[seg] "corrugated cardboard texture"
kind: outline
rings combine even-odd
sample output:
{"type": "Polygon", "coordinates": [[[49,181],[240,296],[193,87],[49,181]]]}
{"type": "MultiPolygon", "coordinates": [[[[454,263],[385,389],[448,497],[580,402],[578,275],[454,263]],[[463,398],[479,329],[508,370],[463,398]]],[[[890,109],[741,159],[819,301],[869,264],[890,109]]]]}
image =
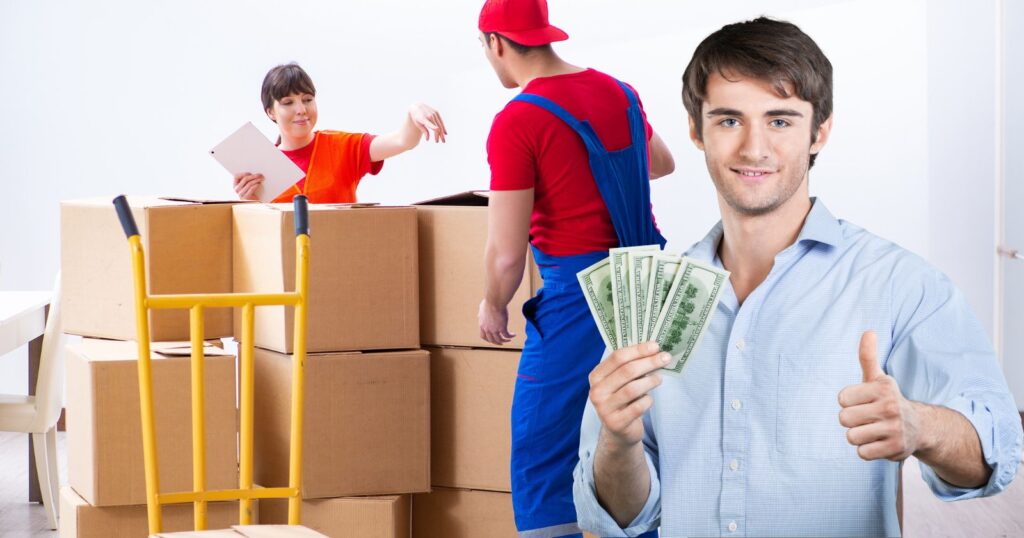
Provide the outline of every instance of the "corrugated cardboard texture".
{"type": "MultiPolygon", "coordinates": [[[[408,495],[396,496],[370,497],[355,497],[324,499],[307,499],[302,502],[301,519],[303,525],[331,537],[388,538],[409,538],[411,534],[411,500],[408,495]]],[[[260,523],[283,524],[287,522],[287,500],[261,500],[260,511],[260,523]]]]}
{"type": "MultiPolygon", "coordinates": [[[[69,486],[63,486],[60,491],[60,507],[59,538],[136,538],[148,536],[147,506],[143,505],[99,507],[91,506],[69,486]]],[[[194,523],[192,505],[169,505],[162,508],[162,520],[164,530],[170,532],[192,530],[194,523]]],[[[216,502],[208,504],[208,527],[213,528],[225,528],[237,523],[239,511],[237,502],[216,502]]]]}
{"type": "Polygon", "coordinates": [[[514,538],[518,537],[513,516],[511,494],[507,493],[440,488],[436,488],[432,493],[413,495],[413,537],[418,538],[514,538]]]}
{"type": "MultiPolygon", "coordinates": [[[[419,348],[419,296],[416,209],[405,207],[338,207],[315,205],[310,207],[310,298],[307,335],[309,352],[419,348]]],[[[234,288],[236,292],[277,292],[294,290],[294,234],[291,205],[237,205],[234,217],[234,288]]],[[[256,309],[255,342],[257,346],[282,352],[292,352],[293,308],[268,307],[256,309]]]]}
{"type": "MultiPolygon", "coordinates": [[[[136,339],[130,250],[110,198],[62,201],[61,216],[62,311],[65,332],[84,336],[127,340],[136,339]]],[[[164,200],[152,197],[130,197],[129,201],[140,232],[146,256],[146,274],[150,294],[201,293],[231,292],[231,204],[202,204],[164,200]]],[[[156,341],[189,340],[188,310],[161,310],[151,313],[151,339],[156,341]]],[[[211,338],[231,336],[231,309],[210,309],[205,312],[204,337],[211,338]]]]}
{"type": "MultiPolygon", "coordinates": [[[[421,340],[423,345],[439,346],[496,347],[480,338],[478,320],[479,305],[484,295],[484,253],[487,236],[487,207],[429,205],[417,207],[419,229],[420,269],[421,340]]],[[[525,322],[522,312],[522,304],[535,294],[542,284],[531,254],[527,252],[527,264],[522,283],[508,306],[509,330],[517,336],[502,348],[522,349],[525,339],[525,322]]]]}
{"type": "MultiPolygon", "coordinates": [[[[303,497],[310,498],[397,494],[428,491],[430,486],[429,391],[429,354],[421,349],[397,352],[316,354],[308,356],[305,367],[304,439],[303,458],[303,497]]],[[[255,357],[255,481],[267,487],[287,485],[292,356],[256,348],[255,357]]]]}
{"type": "Polygon", "coordinates": [[[434,486],[502,491],[510,492],[510,422],[511,406],[520,352],[499,350],[454,348],[431,348],[431,479],[434,486]]]}
{"type": "MultiPolygon", "coordinates": [[[[137,348],[134,342],[109,341],[86,339],[79,344],[69,346],[67,355],[67,403],[68,483],[93,506],[146,504],[137,366],[137,348]]],[[[191,403],[190,359],[186,357],[167,357],[154,353],[152,357],[154,400],[161,492],[190,491],[192,487],[191,403]]],[[[218,356],[205,359],[205,374],[207,488],[213,489],[237,487],[234,356],[218,356]]]]}

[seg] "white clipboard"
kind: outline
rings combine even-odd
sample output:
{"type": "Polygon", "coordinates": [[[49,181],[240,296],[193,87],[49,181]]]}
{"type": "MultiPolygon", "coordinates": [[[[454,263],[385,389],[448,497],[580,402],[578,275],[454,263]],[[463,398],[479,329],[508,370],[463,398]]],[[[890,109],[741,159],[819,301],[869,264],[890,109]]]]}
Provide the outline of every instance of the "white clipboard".
{"type": "Polygon", "coordinates": [[[305,176],[304,172],[267,139],[251,122],[247,122],[223,141],[210,150],[210,154],[226,169],[233,175],[245,172],[264,175],[264,180],[261,187],[257,189],[256,194],[260,201],[267,203],[274,199],[305,176]]]}

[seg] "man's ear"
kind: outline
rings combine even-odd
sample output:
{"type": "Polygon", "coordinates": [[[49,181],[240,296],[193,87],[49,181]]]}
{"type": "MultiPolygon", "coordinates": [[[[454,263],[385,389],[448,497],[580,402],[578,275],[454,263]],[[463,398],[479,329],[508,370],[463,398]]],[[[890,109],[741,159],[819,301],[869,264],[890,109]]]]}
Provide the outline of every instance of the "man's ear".
{"type": "Polygon", "coordinates": [[[704,145],[701,134],[698,130],[696,123],[693,118],[688,116],[689,130],[689,134],[690,138],[694,144],[699,150],[704,151],[704,145]]]}
{"type": "Polygon", "coordinates": [[[504,52],[504,43],[497,33],[491,33],[489,39],[489,46],[492,47],[495,56],[499,57],[503,56],[504,52]]]}
{"type": "Polygon", "coordinates": [[[810,154],[814,155],[818,154],[828,141],[833,124],[833,116],[829,116],[818,128],[815,134],[814,142],[810,145],[810,154]]]}

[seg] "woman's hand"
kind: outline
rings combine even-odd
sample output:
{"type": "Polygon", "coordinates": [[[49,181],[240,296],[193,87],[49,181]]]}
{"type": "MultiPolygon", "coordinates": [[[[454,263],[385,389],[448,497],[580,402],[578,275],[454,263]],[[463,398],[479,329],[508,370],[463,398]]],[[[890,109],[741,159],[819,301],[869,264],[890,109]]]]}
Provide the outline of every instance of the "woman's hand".
{"type": "Polygon", "coordinates": [[[255,193],[262,184],[264,177],[262,174],[253,174],[246,172],[234,175],[234,188],[240,199],[245,200],[259,200],[255,193]]]}
{"type": "Polygon", "coordinates": [[[379,162],[410,150],[417,146],[421,139],[425,138],[429,141],[432,133],[436,142],[445,142],[447,131],[439,113],[431,107],[421,103],[417,103],[410,106],[401,127],[396,131],[375,137],[370,144],[370,157],[372,162],[379,162]]]}
{"type": "Polygon", "coordinates": [[[416,103],[411,106],[408,113],[409,120],[421,131],[425,139],[429,141],[432,133],[433,131],[435,142],[444,143],[447,132],[442,118],[438,111],[427,105],[422,103],[416,103]]]}

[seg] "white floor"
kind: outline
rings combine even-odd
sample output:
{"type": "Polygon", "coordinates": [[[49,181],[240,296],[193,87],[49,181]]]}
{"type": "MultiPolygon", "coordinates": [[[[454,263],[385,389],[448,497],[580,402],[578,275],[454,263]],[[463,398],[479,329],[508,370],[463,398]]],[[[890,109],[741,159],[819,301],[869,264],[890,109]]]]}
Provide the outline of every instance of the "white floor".
{"type": "MultiPolygon", "coordinates": [[[[921,480],[917,462],[912,457],[905,466],[904,484],[906,489],[905,524],[905,536],[937,538],[950,537],[1024,537],[1024,478],[1018,477],[1006,492],[994,497],[953,503],[943,503],[934,497],[921,480]]],[[[46,529],[46,517],[41,505],[27,503],[27,435],[0,432],[0,495],[0,537],[56,537],[58,533],[46,529]]],[[[66,466],[65,433],[58,433],[58,449],[61,455],[60,461],[61,483],[66,483],[66,466]]]]}

